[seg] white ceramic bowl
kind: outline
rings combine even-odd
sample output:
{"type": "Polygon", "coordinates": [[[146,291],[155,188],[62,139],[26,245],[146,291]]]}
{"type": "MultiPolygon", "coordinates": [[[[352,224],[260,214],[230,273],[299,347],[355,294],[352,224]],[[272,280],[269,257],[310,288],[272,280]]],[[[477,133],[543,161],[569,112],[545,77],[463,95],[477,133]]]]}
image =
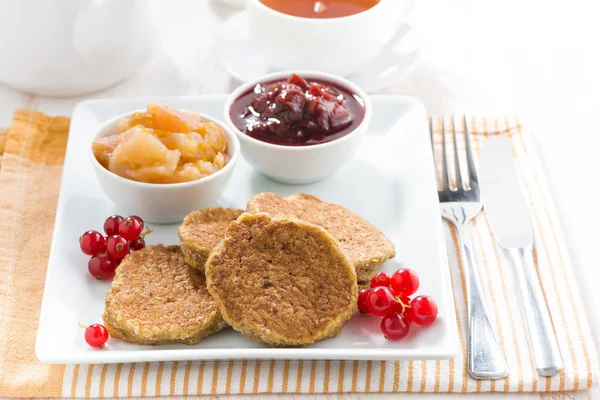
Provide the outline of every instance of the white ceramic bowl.
{"type": "Polygon", "coordinates": [[[348,76],[359,70],[378,54],[393,36],[396,29],[405,19],[406,15],[412,4],[412,0],[382,0],[371,8],[363,12],[345,17],[320,19],[296,17],[276,11],[266,6],[259,0],[247,0],[250,36],[258,51],[268,64],[279,70],[300,69],[318,70],[343,76],[348,76]]]}
{"type": "MultiPolygon", "coordinates": [[[[224,131],[228,140],[228,153],[230,160],[222,169],[211,175],[194,181],[172,184],[160,184],[144,183],[124,178],[110,171],[102,166],[95,157],[90,142],[89,155],[90,159],[101,187],[108,197],[125,213],[140,216],[146,221],[154,223],[176,223],[181,221],[189,212],[214,205],[215,201],[222,195],[229,181],[240,154],[240,143],[234,132],[220,122],[199,113],[203,117],[219,125],[224,131]]],[[[120,119],[140,110],[130,112],[120,115],[106,122],[99,130],[95,138],[106,136],[117,132],[118,123],[120,119]]]]}
{"type": "Polygon", "coordinates": [[[267,75],[252,81],[246,82],[236,89],[228,98],[224,107],[224,118],[226,123],[237,135],[241,143],[242,153],[247,162],[260,172],[276,181],[289,184],[306,184],[318,181],[328,177],[354,157],[366,132],[372,117],[372,105],[366,93],[355,84],[343,78],[324,73],[312,71],[285,71],[267,75]],[[230,116],[230,109],[234,101],[259,83],[287,79],[293,72],[308,80],[315,79],[332,82],[341,86],[360,97],[364,103],[365,109],[365,115],[363,120],[353,131],[342,137],[327,143],[305,146],[286,146],[267,143],[251,137],[237,129],[230,116]]]}
{"type": "Polygon", "coordinates": [[[151,59],[155,48],[161,47],[157,43],[158,31],[148,2],[141,0],[16,0],[3,2],[0,14],[0,53],[3,60],[0,64],[0,81],[20,90],[46,96],[72,96],[85,94],[108,87],[128,77],[151,59]]]}

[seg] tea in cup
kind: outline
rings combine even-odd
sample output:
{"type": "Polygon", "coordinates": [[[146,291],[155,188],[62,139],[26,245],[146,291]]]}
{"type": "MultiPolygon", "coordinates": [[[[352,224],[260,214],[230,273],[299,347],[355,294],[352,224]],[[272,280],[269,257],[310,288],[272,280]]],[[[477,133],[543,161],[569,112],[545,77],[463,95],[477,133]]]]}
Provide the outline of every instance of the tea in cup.
{"type": "Polygon", "coordinates": [[[411,0],[296,0],[292,1],[272,0],[248,0],[250,35],[255,47],[268,64],[277,69],[311,69],[346,76],[358,71],[377,55],[392,37],[399,25],[403,22],[412,4],[411,0]]]}

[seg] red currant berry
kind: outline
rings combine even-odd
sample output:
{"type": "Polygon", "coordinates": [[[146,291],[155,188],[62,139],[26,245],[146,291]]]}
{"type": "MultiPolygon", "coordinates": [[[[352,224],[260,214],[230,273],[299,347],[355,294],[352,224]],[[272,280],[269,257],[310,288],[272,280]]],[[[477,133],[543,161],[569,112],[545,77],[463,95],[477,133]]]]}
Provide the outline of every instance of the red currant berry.
{"type": "Polygon", "coordinates": [[[380,287],[378,286],[389,287],[390,285],[390,278],[386,273],[381,271],[376,274],[372,279],[370,285],[371,288],[380,287]]]}
{"type": "Polygon", "coordinates": [[[411,321],[419,325],[426,326],[432,324],[436,320],[438,313],[438,309],[437,304],[434,299],[429,296],[418,296],[411,301],[410,307],[408,310],[409,317],[411,321]]]}
{"type": "Polygon", "coordinates": [[[93,256],[105,250],[105,239],[100,233],[96,231],[91,230],[84,233],[79,239],[80,247],[83,252],[88,255],[93,256]]]}
{"type": "Polygon", "coordinates": [[[419,286],[419,278],[415,271],[408,269],[400,269],[393,274],[391,278],[391,287],[393,291],[396,296],[409,296],[413,294],[418,290],[419,286]]]}
{"type": "Polygon", "coordinates": [[[144,225],[140,221],[139,217],[126,217],[119,225],[119,232],[120,236],[121,236],[127,240],[131,241],[137,239],[141,235],[144,225]]]}
{"type": "Polygon", "coordinates": [[[390,340],[400,340],[406,337],[409,332],[409,323],[405,317],[400,315],[396,313],[391,313],[382,318],[381,325],[381,330],[385,337],[390,340]]]}
{"type": "Polygon", "coordinates": [[[107,236],[111,236],[114,235],[119,234],[119,224],[123,221],[123,217],[119,215],[112,215],[105,220],[103,228],[107,236]]]}
{"type": "Polygon", "coordinates": [[[115,271],[118,265],[115,261],[109,258],[106,252],[102,252],[94,256],[89,260],[88,265],[88,270],[92,276],[99,280],[108,280],[113,278],[115,274],[115,271]]]}
{"type": "Polygon", "coordinates": [[[370,294],[368,295],[366,303],[369,312],[374,315],[379,316],[383,316],[387,314],[390,307],[394,301],[394,296],[392,292],[389,288],[385,287],[377,287],[372,289],[370,294]]]}
{"type": "Polygon", "coordinates": [[[106,248],[107,248],[108,256],[114,259],[121,259],[125,257],[129,252],[129,245],[127,240],[121,236],[117,235],[112,235],[114,236],[109,237],[107,241],[106,248]]]}
{"type": "Polygon", "coordinates": [[[85,331],[85,339],[88,344],[92,347],[98,348],[103,346],[107,342],[109,335],[107,328],[100,324],[94,324],[87,327],[85,331]]]}
{"type": "Polygon", "coordinates": [[[130,251],[132,252],[135,251],[143,249],[146,246],[145,241],[143,237],[138,237],[138,238],[134,240],[129,242],[130,251]]]}
{"type": "Polygon", "coordinates": [[[132,218],[133,218],[138,220],[142,226],[142,227],[144,226],[144,222],[142,218],[138,216],[134,215],[129,217],[132,218]]]}
{"type": "Polygon", "coordinates": [[[369,310],[367,306],[367,299],[371,291],[370,289],[363,289],[359,291],[358,298],[358,308],[361,313],[369,313],[369,310]]]}

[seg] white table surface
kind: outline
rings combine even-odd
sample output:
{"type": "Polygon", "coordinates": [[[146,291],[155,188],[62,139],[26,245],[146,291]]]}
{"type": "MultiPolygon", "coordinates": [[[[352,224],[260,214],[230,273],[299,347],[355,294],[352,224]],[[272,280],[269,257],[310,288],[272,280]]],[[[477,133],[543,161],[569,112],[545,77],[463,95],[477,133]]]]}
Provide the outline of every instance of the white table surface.
{"type": "MultiPolygon", "coordinates": [[[[599,7],[593,1],[515,0],[420,0],[409,18],[419,33],[423,43],[418,67],[408,76],[381,92],[414,96],[423,102],[431,114],[466,114],[488,116],[519,115],[527,127],[534,132],[559,211],[580,286],[588,301],[588,317],[597,334],[600,330],[600,292],[594,286],[600,279],[600,270],[596,253],[600,240],[600,213],[595,196],[598,190],[592,183],[600,168],[600,127],[597,123],[600,106],[600,26],[597,22],[599,7]]],[[[52,115],[70,115],[77,102],[85,98],[177,95],[226,93],[235,85],[210,57],[212,38],[224,20],[236,11],[219,5],[217,0],[148,0],[159,22],[162,44],[153,61],[129,79],[105,91],[80,98],[53,99],[37,97],[0,85],[0,126],[9,126],[13,110],[20,107],[35,108],[52,115]]],[[[530,394],[509,396],[516,398],[600,398],[600,390],[562,395],[546,395],[530,394]]],[[[397,398],[399,395],[331,395],[327,396],[289,396],[290,399],[338,398],[375,399],[397,398]]],[[[420,398],[441,398],[437,395],[405,395],[420,398]]],[[[478,398],[497,398],[504,395],[471,395],[478,398]]],[[[10,62],[0,54],[0,62],[10,62]]]]}

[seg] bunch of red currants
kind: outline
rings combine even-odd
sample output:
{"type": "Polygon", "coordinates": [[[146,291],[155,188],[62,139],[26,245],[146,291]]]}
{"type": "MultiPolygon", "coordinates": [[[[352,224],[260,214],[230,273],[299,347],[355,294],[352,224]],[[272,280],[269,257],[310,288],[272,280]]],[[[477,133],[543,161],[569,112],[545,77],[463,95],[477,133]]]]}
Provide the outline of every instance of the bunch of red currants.
{"type": "Polygon", "coordinates": [[[145,247],[144,235],[150,232],[148,231],[143,234],[144,224],[143,220],[137,216],[131,216],[124,218],[118,215],[112,215],[105,220],[104,225],[104,230],[107,236],[106,237],[97,231],[91,230],[84,233],[79,240],[80,247],[83,252],[91,257],[88,263],[88,269],[91,275],[100,280],[113,278],[116,270],[122,259],[131,252],[139,250],[145,247]]]}
{"type": "Polygon", "coordinates": [[[409,296],[413,295],[418,290],[420,282],[417,273],[410,269],[400,269],[389,276],[384,272],[377,273],[371,280],[370,288],[360,290],[358,297],[358,309],[363,313],[369,313],[382,318],[381,323],[381,330],[386,338],[390,340],[401,340],[409,334],[409,326],[410,322],[423,326],[431,325],[436,319],[438,314],[438,308],[434,299],[429,296],[420,295],[411,299],[409,296]]]}

